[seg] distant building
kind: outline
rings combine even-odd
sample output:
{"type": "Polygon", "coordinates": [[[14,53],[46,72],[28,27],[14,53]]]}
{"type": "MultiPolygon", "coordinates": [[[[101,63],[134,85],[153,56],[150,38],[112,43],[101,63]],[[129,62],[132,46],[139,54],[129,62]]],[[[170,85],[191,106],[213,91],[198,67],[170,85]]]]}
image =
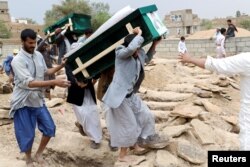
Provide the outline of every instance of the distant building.
{"type": "Polygon", "coordinates": [[[27,20],[25,19],[15,19],[14,17],[10,17],[8,5],[8,1],[2,1],[0,0],[0,21],[4,22],[4,23],[11,34],[12,34],[11,39],[0,39],[0,59],[3,59],[8,53],[12,53],[12,50],[15,49],[20,49],[21,45],[20,38],[20,34],[22,30],[26,28],[30,28],[37,32],[38,34],[42,35],[44,34],[42,30],[43,30],[43,26],[42,25],[34,24],[29,24],[27,20]]]}
{"type": "Polygon", "coordinates": [[[0,20],[6,22],[10,22],[11,19],[10,18],[9,12],[8,3],[7,1],[0,1],[0,20]]]}
{"type": "Polygon", "coordinates": [[[17,23],[26,24],[28,24],[28,21],[24,19],[17,19],[17,21],[16,19],[17,23]]]}
{"type": "Polygon", "coordinates": [[[194,32],[200,31],[200,27],[201,21],[198,17],[198,15],[192,13],[192,9],[185,9],[183,10],[171,11],[170,14],[165,16],[165,20],[164,21],[169,31],[169,35],[171,36],[175,35],[180,36],[196,33],[194,32]]]}

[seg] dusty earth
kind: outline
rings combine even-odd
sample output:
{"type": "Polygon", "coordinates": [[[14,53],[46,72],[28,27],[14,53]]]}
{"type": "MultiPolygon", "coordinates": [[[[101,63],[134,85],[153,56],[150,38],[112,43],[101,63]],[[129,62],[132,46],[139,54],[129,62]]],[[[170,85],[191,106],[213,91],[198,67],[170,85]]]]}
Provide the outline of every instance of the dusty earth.
{"type": "MultiPolygon", "coordinates": [[[[155,58],[151,64],[146,67],[146,76],[139,94],[148,105],[154,114],[156,122],[156,128],[159,134],[169,136],[171,139],[170,145],[165,148],[160,150],[152,150],[144,156],[147,159],[136,167],[203,167],[207,166],[207,150],[239,150],[238,132],[239,132],[237,119],[239,108],[239,91],[238,87],[239,81],[238,76],[230,77],[223,76],[188,65],[183,65],[174,59],[169,60],[155,58]]],[[[106,167],[119,166],[128,167],[128,165],[120,163],[116,163],[118,152],[110,152],[106,138],[106,127],[102,112],[100,111],[101,119],[104,135],[100,150],[94,150],[90,148],[88,138],[81,136],[74,124],[76,119],[71,106],[62,100],[64,90],[56,88],[52,95],[59,97],[60,104],[54,107],[51,104],[49,109],[57,127],[56,137],[52,139],[45,152],[45,158],[51,167],[106,167]],[[57,111],[61,108],[66,108],[63,114],[57,111]]],[[[0,114],[0,167],[24,167],[25,163],[23,159],[24,155],[19,152],[13,129],[13,123],[5,118],[4,114],[0,114]]],[[[0,112],[3,113],[7,111],[11,94],[0,94],[0,112]]],[[[37,131],[33,149],[34,153],[38,145],[41,135],[39,131],[37,131]]],[[[1,85],[6,82],[7,78],[4,74],[0,74],[0,81],[1,85]]]]}

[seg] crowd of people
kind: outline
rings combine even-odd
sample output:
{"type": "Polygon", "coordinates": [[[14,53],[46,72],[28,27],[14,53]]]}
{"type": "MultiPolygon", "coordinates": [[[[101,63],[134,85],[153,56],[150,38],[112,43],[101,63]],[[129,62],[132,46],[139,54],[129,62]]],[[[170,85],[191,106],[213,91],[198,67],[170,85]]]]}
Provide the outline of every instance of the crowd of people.
{"type": "MultiPolygon", "coordinates": [[[[97,98],[101,103],[101,108],[104,113],[110,138],[109,141],[110,150],[115,151],[119,149],[118,161],[132,163],[136,160],[128,154],[128,150],[134,150],[134,154],[139,155],[146,153],[152,148],[163,148],[167,146],[169,142],[168,136],[161,136],[155,132],[155,120],[153,115],[148,107],[136,93],[137,93],[145,76],[144,71],[144,65],[150,62],[156,52],[156,47],[161,41],[161,39],[154,40],[147,53],[141,47],[144,41],[142,30],[138,27],[134,28],[132,33],[125,37],[123,45],[116,48],[115,52],[116,56],[114,65],[105,71],[91,79],[80,81],[74,76],[71,67],[67,64],[67,60],[64,55],[82,44],[93,33],[93,29],[88,29],[82,37],[78,38],[73,35],[66,35],[70,25],[66,24],[65,29],[57,28],[55,31],[55,44],[51,46],[48,42],[49,35],[42,39],[31,29],[26,29],[21,32],[22,47],[19,51],[15,49],[12,55],[5,60],[3,66],[5,70],[6,74],[10,76],[9,82],[14,84],[14,88],[11,103],[11,108],[10,117],[14,119],[14,126],[17,142],[21,151],[25,153],[27,166],[34,166],[33,161],[42,164],[46,163],[43,158],[42,154],[52,136],[54,138],[56,131],[56,126],[45,104],[44,95],[51,99],[50,90],[56,86],[68,88],[67,98],[67,102],[71,104],[77,120],[75,124],[78,128],[81,135],[90,137],[90,147],[94,149],[100,148],[102,139],[102,132],[99,113],[97,106],[97,98]],[[42,134],[42,138],[39,146],[34,156],[32,156],[32,146],[34,141],[36,125],[42,134]],[[66,78],[56,78],[55,73],[65,67],[66,78]],[[99,79],[97,92],[95,92],[94,85],[99,79]],[[58,55],[57,65],[55,67],[55,55],[58,55]]],[[[248,53],[225,58],[226,55],[224,46],[224,42],[227,37],[233,37],[236,27],[228,19],[228,30],[222,28],[217,30],[216,44],[217,58],[207,57],[207,59],[199,59],[189,56],[185,43],[185,37],[181,37],[178,48],[180,61],[183,63],[192,63],[202,68],[225,74],[239,74],[241,77],[241,88],[240,135],[241,150],[249,150],[250,146],[249,142],[250,138],[250,123],[248,119],[249,115],[250,91],[248,87],[250,80],[248,69],[250,59],[248,53]]]]}
{"type": "Polygon", "coordinates": [[[133,150],[134,154],[139,155],[146,153],[152,148],[162,148],[167,146],[169,138],[161,136],[155,132],[155,122],[154,117],[147,106],[138,95],[136,95],[144,78],[144,64],[149,63],[155,53],[155,48],[162,39],[154,40],[147,54],[141,47],[144,40],[141,29],[137,26],[124,40],[124,44],[118,47],[115,52],[116,57],[114,66],[91,79],[80,81],[74,76],[71,68],[67,63],[67,59],[63,56],[70,51],[78,47],[93,33],[92,29],[87,29],[82,37],[77,38],[76,36],[67,34],[70,25],[66,24],[65,29],[57,28],[55,31],[55,43],[52,45],[48,43],[49,33],[43,40],[33,29],[24,29],[21,33],[22,49],[13,51],[15,57],[7,58],[4,62],[4,67],[8,65],[11,69],[6,69],[6,75],[12,75],[12,82],[14,87],[10,105],[11,105],[10,116],[14,121],[14,128],[17,141],[21,152],[25,153],[27,166],[34,166],[33,161],[42,164],[46,163],[43,158],[42,154],[51,138],[55,136],[56,126],[45,104],[44,95],[51,100],[50,90],[57,86],[67,88],[67,94],[66,101],[71,104],[77,120],[75,124],[78,128],[81,135],[90,137],[90,147],[94,149],[100,148],[102,139],[102,131],[97,103],[98,98],[101,102],[106,121],[109,134],[109,144],[111,152],[119,150],[118,162],[132,163],[137,160],[128,155],[128,151],[133,150]],[[32,156],[32,146],[34,141],[36,125],[42,134],[41,142],[34,156],[32,156]],[[55,73],[64,68],[67,77],[63,78],[56,78],[55,73]],[[95,90],[94,85],[98,79],[97,99],[95,90]],[[59,55],[56,63],[55,55],[59,55]],[[123,74],[126,69],[127,71],[126,75],[123,74]]]}

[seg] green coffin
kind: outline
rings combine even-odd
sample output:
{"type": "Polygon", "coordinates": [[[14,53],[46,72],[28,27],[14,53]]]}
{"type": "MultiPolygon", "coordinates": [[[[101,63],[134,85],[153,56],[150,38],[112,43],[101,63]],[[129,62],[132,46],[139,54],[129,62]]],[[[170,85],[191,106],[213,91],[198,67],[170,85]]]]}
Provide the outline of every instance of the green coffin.
{"type": "Polygon", "coordinates": [[[44,31],[46,35],[51,33],[54,34],[50,37],[49,42],[52,43],[53,43],[55,38],[54,31],[58,28],[63,28],[65,24],[72,24],[72,26],[70,26],[70,30],[69,30],[65,33],[72,33],[76,35],[76,36],[80,36],[85,33],[84,32],[86,29],[91,28],[91,17],[88,15],[83,14],[71,13],[60,20],[54,24],[46,28],[44,31]]]}
{"type": "MultiPolygon", "coordinates": [[[[157,11],[157,7],[154,5],[143,7],[135,10],[109,28],[108,28],[103,32],[99,33],[98,30],[103,28],[101,27],[84,43],[77,48],[67,53],[68,60],[67,62],[72,69],[73,69],[73,73],[79,81],[83,81],[87,78],[91,78],[100,73],[114,64],[115,60],[115,48],[123,43],[123,38],[127,36],[129,32],[126,26],[129,22],[130,29],[140,26],[142,30],[142,36],[144,37],[144,41],[143,46],[149,43],[163,35],[167,30],[157,15],[158,19],[151,21],[150,17],[157,11]],[[157,29],[160,25],[161,29],[157,29]],[[96,32],[98,35],[94,35],[96,32]],[[90,39],[93,35],[94,37],[90,39]]],[[[107,26],[109,20],[105,23],[107,26]]]]}

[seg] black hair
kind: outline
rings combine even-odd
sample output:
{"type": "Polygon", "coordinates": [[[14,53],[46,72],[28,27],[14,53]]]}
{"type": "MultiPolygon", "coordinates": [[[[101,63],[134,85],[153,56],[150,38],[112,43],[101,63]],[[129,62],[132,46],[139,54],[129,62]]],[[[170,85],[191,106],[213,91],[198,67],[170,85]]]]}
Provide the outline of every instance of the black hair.
{"type": "Polygon", "coordinates": [[[129,43],[136,37],[136,34],[130,34],[126,36],[124,40],[124,44],[122,44],[126,47],[128,47],[129,43]]]}
{"type": "Polygon", "coordinates": [[[22,41],[26,41],[27,38],[32,38],[30,39],[36,40],[37,34],[34,30],[30,29],[24,29],[21,33],[21,39],[22,41]]]}
{"type": "Polygon", "coordinates": [[[85,34],[92,34],[93,33],[93,29],[89,28],[85,30],[84,33],[85,34]]]}
{"type": "Polygon", "coordinates": [[[185,40],[185,37],[183,36],[182,35],[180,39],[182,40],[185,40]]]}
{"type": "Polygon", "coordinates": [[[231,19],[229,19],[226,21],[231,23],[231,19]]]}
{"type": "Polygon", "coordinates": [[[227,31],[226,30],[225,28],[221,28],[220,30],[221,34],[225,34],[223,33],[227,31]]]}

